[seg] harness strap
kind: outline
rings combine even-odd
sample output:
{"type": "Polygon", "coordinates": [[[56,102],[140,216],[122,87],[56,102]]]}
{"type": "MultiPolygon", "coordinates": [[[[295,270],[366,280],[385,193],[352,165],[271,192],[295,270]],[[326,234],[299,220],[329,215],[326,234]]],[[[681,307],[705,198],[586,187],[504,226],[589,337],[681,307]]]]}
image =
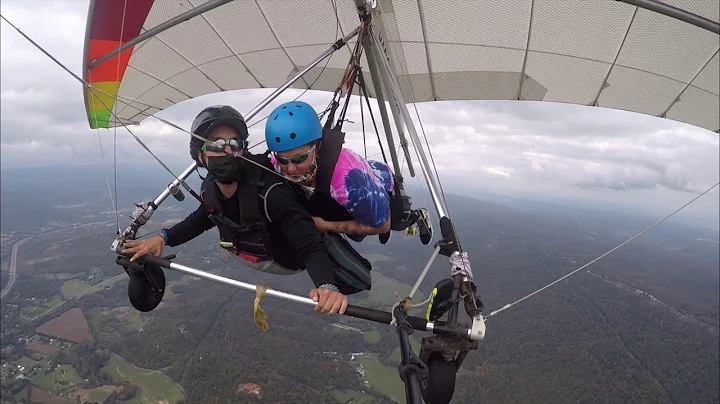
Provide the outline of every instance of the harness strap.
{"type": "Polygon", "coordinates": [[[272,219],[270,217],[268,213],[268,203],[267,201],[269,193],[277,186],[283,184],[282,182],[276,182],[267,189],[264,194],[258,196],[263,200],[263,209],[265,213],[265,217],[269,223],[272,223],[272,219]]]}
{"type": "MultiPolygon", "coordinates": [[[[220,193],[212,180],[206,180],[203,186],[203,191],[214,210],[209,212],[209,217],[217,226],[220,233],[221,245],[243,259],[255,263],[271,259],[273,254],[267,231],[267,221],[271,222],[267,212],[267,195],[272,189],[283,181],[267,181],[267,171],[253,165],[245,167],[244,177],[238,183],[237,193],[240,225],[223,214],[220,193]],[[258,198],[262,198],[263,204],[258,198]]],[[[266,166],[270,166],[269,160],[266,156],[258,155],[251,158],[266,166]]]]}
{"type": "Polygon", "coordinates": [[[334,128],[335,129],[323,130],[322,144],[319,150],[318,157],[319,164],[316,182],[316,191],[330,195],[330,185],[337,162],[344,143],[345,135],[340,129],[334,128]]]}

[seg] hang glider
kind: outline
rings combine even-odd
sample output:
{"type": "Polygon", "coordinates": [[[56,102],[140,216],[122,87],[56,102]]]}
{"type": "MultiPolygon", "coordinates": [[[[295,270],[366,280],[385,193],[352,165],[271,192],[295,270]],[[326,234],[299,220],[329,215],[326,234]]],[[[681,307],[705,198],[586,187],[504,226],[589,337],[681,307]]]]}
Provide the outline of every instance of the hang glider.
{"type": "MultiPolygon", "coordinates": [[[[388,56],[405,100],[412,102],[451,100],[513,100],[559,102],[625,110],[679,121],[717,132],[720,128],[719,62],[717,25],[720,7],[718,0],[634,1],[593,0],[577,1],[548,0],[501,2],[492,0],[442,1],[373,0],[374,25],[382,27],[382,45],[388,56]]],[[[110,122],[108,109],[86,94],[86,102],[91,128],[136,124],[156,112],[193,97],[228,90],[280,87],[328,46],[358,26],[357,7],[353,0],[164,1],[138,0],[131,1],[95,0],[90,6],[85,50],[83,79],[117,97],[117,122],[110,122]]],[[[312,69],[290,87],[333,92],[344,72],[346,49],[342,57],[332,59],[319,79],[320,66],[312,69]]],[[[361,62],[367,77],[371,76],[365,56],[361,62]]],[[[106,106],[115,108],[112,97],[106,96],[106,106]]],[[[370,77],[370,97],[377,97],[370,77]]]]}
{"type": "MultiPolygon", "coordinates": [[[[676,0],[666,3],[649,0],[587,0],[580,2],[537,0],[520,2],[427,0],[211,0],[203,2],[196,0],[94,0],[89,7],[82,79],[62,66],[85,86],[86,109],[91,128],[107,128],[133,125],[176,103],[209,93],[250,88],[277,88],[246,116],[248,121],[288,88],[324,90],[349,99],[349,94],[376,97],[396,174],[399,167],[389,115],[393,115],[400,144],[409,160],[406,130],[415,149],[440,221],[441,236],[411,292],[388,312],[349,305],[346,315],[394,325],[399,338],[402,358],[399,370],[410,403],[448,403],[453,395],[456,374],[467,354],[485,338],[485,320],[588,267],[671,217],[720,184],[716,184],[653,225],[604,254],[541,289],[484,316],[467,255],[458,242],[438,178],[421,143],[406,104],[446,100],[514,100],[568,103],[631,111],[678,121],[716,132],[720,131],[720,0],[676,0]],[[451,275],[437,283],[424,318],[408,316],[412,298],[437,256],[449,257],[451,275]],[[422,339],[419,357],[413,353],[407,336],[417,329],[435,334],[422,339]],[[461,302],[470,324],[458,319],[461,302]],[[336,52],[341,58],[328,58],[336,52]]],[[[166,288],[162,268],[188,273],[205,279],[307,305],[316,305],[311,299],[252,285],[172,262],[172,258],[146,257],[131,265],[118,249],[124,239],[132,238],[169,194],[180,200],[180,185],[199,198],[184,181],[195,168],[192,164],[152,202],[137,206],[132,224],[115,239],[112,247],[130,277],[129,291],[141,292],[149,310],[157,306],[166,288]]]]}

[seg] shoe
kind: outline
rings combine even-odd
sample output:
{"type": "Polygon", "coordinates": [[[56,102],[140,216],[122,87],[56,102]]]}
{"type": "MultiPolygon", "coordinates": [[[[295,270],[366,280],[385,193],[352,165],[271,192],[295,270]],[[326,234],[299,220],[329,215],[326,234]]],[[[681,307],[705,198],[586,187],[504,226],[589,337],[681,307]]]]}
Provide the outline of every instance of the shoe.
{"type": "Polygon", "coordinates": [[[385,244],[389,241],[392,231],[388,231],[388,232],[381,234],[378,235],[380,243],[384,245],[385,244]]]}
{"type": "Polygon", "coordinates": [[[417,221],[417,227],[422,244],[426,245],[429,244],[432,239],[433,235],[433,231],[429,216],[429,212],[424,208],[418,209],[419,217],[417,221]]]}

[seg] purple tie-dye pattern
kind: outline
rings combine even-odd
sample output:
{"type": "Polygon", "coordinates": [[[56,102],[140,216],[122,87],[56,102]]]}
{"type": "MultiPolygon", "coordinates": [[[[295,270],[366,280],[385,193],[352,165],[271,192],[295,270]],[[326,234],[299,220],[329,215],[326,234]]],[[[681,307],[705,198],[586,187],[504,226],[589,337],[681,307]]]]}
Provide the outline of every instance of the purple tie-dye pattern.
{"type": "Polygon", "coordinates": [[[383,163],[375,161],[368,161],[352,151],[342,148],[331,181],[331,196],[348,210],[355,220],[362,224],[375,227],[381,226],[390,218],[390,206],[389,193],[393,190],[394,182],[389,167],[383,163]]]}
{"type": "MultiPolygon", "coordinates": [[[[385,163],[372,160],[368,161],[352,151],[343,148],[340,153],[331,181],[330,189],[331,197],[348,210],[357,222],[374,227],[380,226],[388,220],[390,213],[390,203],[388,194],[394,190],[394,180],[389,166],[385,163]]],[[[277,172],[284,174],[273,155],[271,161],[277,172]]]]}

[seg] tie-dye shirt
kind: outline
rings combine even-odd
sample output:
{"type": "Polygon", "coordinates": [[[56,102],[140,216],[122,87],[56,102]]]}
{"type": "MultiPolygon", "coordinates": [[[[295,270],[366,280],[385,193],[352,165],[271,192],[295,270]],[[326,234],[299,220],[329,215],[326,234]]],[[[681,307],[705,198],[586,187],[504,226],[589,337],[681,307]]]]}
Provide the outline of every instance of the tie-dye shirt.
{"type": "MultiPolygon", "coordinates": [[[[378,227],[384,224],[390,217],[390,203],[389,194],[394,190],[394,181],[390,167],[382,162],[371,160],[366,160],[355,152],[342,148],[331,180],[330,189],[331,197],[347,209],[356,221],[362,224],[374,227],[378,227]]],[[[277,172],[284,174],[274,156],[270,159],[277,172]]]]}

